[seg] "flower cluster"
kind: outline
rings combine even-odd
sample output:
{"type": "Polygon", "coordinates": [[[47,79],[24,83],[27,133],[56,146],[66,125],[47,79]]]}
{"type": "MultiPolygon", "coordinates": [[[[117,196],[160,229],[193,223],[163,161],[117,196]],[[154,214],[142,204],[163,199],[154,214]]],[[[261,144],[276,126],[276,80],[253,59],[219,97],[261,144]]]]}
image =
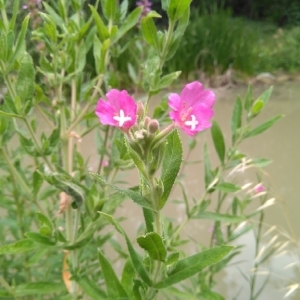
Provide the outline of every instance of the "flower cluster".
{"type": "Polygon", "coordinates": [[[146,16],[151,10],[152,2],[151,2],[148,0],[141,0],[137,2],[136,1],[136,5],[142,7],[143,9],[141,15],[141,17],[146,16]]]}
{"type": "MultiPolygon", "coordinates": [[[[212,108],[215,102],[215,94],[210,90],[204,90],[202,84],[196,81],[185,86],[180,94],[172,93],[169,96],[168,106],[172,109],[169,114],[170,119],[173,120],[173,125],[182,129],[187,135],[192,136],[199,132],[211,127],[211,120],[214,113],[212,108]]],[[[99,100],[96,107],[96,114],[103,125],[109,125],[118,127],[124,132],[128,132],[130,128],[136,124],[138,107],[134,99],[125,90],[120,91],[113,89],[106,94],[107,102],[101,98],[99,100]]]]}

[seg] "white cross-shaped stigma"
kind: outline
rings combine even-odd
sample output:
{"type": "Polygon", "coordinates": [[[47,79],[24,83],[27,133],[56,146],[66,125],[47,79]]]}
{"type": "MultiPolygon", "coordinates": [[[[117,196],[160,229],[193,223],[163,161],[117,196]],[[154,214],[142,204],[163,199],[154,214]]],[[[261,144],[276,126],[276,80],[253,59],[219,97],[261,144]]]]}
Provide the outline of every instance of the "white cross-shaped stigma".
{"type": "Polygon", "coordinates": [[[192,120],[190,121],[186,121],[184,124],[187,126],[191,126],[191,130],[195,130],[197,124],[198,125],[199,123],[196,118],[195,115],[191,115],[192,120]]]}
{"type": "Polygon", "coordinates": [[[113,119],[119,122],[119,125],[120,127],[123,126],[126,121],[129,121],[133,118],[129,117],[126,117],[123,110],[121,108],[120,112],[120,116],[114,116],[113,119]]]}

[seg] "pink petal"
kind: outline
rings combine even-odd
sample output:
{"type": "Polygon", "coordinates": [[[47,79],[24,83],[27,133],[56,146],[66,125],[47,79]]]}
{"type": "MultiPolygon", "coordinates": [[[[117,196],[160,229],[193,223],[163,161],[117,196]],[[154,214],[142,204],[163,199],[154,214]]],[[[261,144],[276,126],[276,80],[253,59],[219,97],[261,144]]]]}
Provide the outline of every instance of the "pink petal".
{"type": "Polygon", "coordinates": [[[194,114],[197,120],[209,120],[213,117],[214,113],[214,112],[211,108],[206,106],[202,103],[198,103],[200,104],[194,106],[192,111],[191,114],[194,114]]]}
{"type": "Polygon", "coordinates": [[[198,101],[199,101],[199,96],[202,92],[203,88],[201,83],[196,81],[186,85],[183,89],[180,95],[181,99],[181,101],[186,103],[187,106],[191,106],[198,101]]]}
{"type": "Polygon", "coordinates": [[[113,108],[107,103],[102,99],[99,99],[97,104],[95,114],[99,117],[100,121],[103,125],[111,125],[115,126],[116,125],[116,121],[113,119],[114,113],[115,113],[113,108]]]}
{"type": "Polygon", "coordinates": [[[115,112],[115,113],[119,115],[121,109],[122,111],[123,109],[125,116],[131,117],[131,120],[124,123],[123,127],[127,129],[128,129],[135,124],[136,120],[137,109],[137,105],[132,97],[131,98],[126,90],[121,91],[115,90],[117,89],[112,89],[106,94],[108,101],[109,104],[114,108],[115,112]]]}
{"type": "Polygon", "coordinates": [[[179,95],[175,93],[171,93],[168,98],[169,99],[168,103],[169,107],[175,110],[180,110],[182,106],[182,102],[180,97],[179,95]]]}

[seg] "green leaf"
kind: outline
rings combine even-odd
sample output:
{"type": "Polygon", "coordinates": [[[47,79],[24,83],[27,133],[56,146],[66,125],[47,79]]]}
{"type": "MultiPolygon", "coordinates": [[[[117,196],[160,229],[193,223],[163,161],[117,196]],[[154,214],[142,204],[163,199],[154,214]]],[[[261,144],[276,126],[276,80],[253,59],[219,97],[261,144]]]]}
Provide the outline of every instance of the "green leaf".
{"type": "Polygon", "coordinates": [[[115,227],[118,232],[122,234],[125,239],[132,263],[135,269],[140,276],[143,280],[148,286],[152,286],[152,282],[148,275],[148,274],[143,265],[141,259],[138,254],[135,250],[124,230],[122,228],[112,216],[104,213],[103,212],[99,212],[100,214],[106,218],[115,227]]]}
{"type": "Polygon", "coordinates": [[[39,246],[31,240],[29,239],[24,239],[22,240],[21,240],[12,244],[5,245],[1,247],[0,248],[0,255],[6,254],[9,255],[17,254],[30,251],[38,248],[39,246]]]}
{"type": "Polygon", "coordinates": [[[257,135],[265,131],[271,127],[279,120],[284,116],[282,115],[278,115],[272,118],[260,125],[255,128],[246,134],[245,137],[246,138],[252,137],[257,135]]]}
{"type": "Polygon", "coordinates": [[[22,56],[25,51],[25,41],[30,15],[27,15],[24,19],[22,23],[21,30],[19,33],[16,43],[14,54],[11,60],[10,64],[12,65],[14,62],[14,60],[22,56]]]}
{"type": "Polygon", "coordinates": [[[60,15],[56,13],[54,9],[46,2],[44,0],[43,5],[46,11],[52,18],[57,26],[61,27],[65,32],[66,29],[66,25],[64,21],[60,16],[60,15]]]}
{"type": "MultiPolygon", "coordinates": [[[[120,5],[120,20],[123,24],[123,22],[126,16],[128,11],[128,7],[129,5],[128,0],[123,0],[120,5]]],[[[137,7],[141,9],[143,8],[141,7],[137,7]]]]}
{"type": "Polygon", "coordinates": [[[273,86],[271,86],[271,87],[261,94],[258,98],[263,101],[264,105],[265,106],[269,99],[273,90],[273,86]]]}
{"type": "Polygon", "coordinates": [[[86,246],[91,240],[93,236],[93,231],[89,232],[88,232],[81,235],[73,244],[69,245],[65,245],[64,248],[64,249],[69,250],[73,250],[82,248],[86,246]]]}
{"type": "Polygon", "coordinates": [[[218,184],[215,186],[215,190],[216,189],[222,192],[227,193],[232,193],[240,190],[241,188],[238,186],[234,184],[226,182],[223,182],[218,184]]]}
{"type": "Polygon", "coordinates": [[[0,115],[7,117],[22,119],[25,118],[21,115],[16,114],[12,113],[8,113],[1,110],[0,111],[0,115]]]}
{"type": "Polygon", "coordinates": [[[161,197],[160,202],[160,209],[163,208],[170,194],[172,188],[175,181],[181,165],[182,159],[182,146],[179,135],[177,130],[175,130],[167,137],[166,142],[166,146],[165,153],[162,165],[162,170],[161,179],[163,183],[164,187],[164,191],[161,197]]]}
{"type": "Polygon", "coordinates": [[[56,173],[58,172],[50,173],[46,173],[48,174],[43,173],[39,170],[37,170],[43,177],[48,183],[54,186],[58,189],[66,193],[72,197],[75,201],[71,204],[77,206],[73,208],[77,208],[81,206],[85,198],[85,191],[84,186],[79,183],[76,179],[64,173],[56,173]]]}
{"type": "Polygon", "coordinates": [[[27,101],[31,101],[33,99],[34,91],[34,87],[35,73],[32,59],[30,55],[26,53],[22,59],[19,73],[16,85],[16,90],[18,95],[23,102],[27,101]]]}
{"type": "Polygon", "coordinates": [[[261,168],[266,166],[270,164],[271,162],[272,164],[272,161],[268,159],[260,158],[255,158],[254,160],[253,158],[251,162],[254,166],[259,167],[261,168]]]}
{"type": "Polygon", "coordinates": [[[33,195],[36,196],[37,196],[38,193],[43,183],[43,177],[39,172],[35,171],[33,174],[33,195]]]}
{"type": "Polygon", "coordinates": [[[112,266],[112,265],[106,258],[103,254],[99,248],[98,250],[98,256],[101,267],[102,272],[105,280],[108,296],[109,297],[128,297],[126,292],[124,288],[117,277],[112,266]]]}
{"type": "Polygon", "coordinates": [[[100,176],[99,175],[94,173],[90,173],[92,176],[102,183],[125,195],[132,199],[134,202],[143,207],[153,210],[152,204],[148,202],[148,200],[139,193],[129,189],[121,188],[117,186],[110,184],[100,176]]]}
{"type": "Polygon", "coordinates": [[[177,263],[179,259],[179,252],[173,252],[175,253],[171,253],[167,258],[166,261],[166,265],[170,265],[174,263],[177,263]]]}
{"type": "Polygon", "coordinates": [[[37,243],[38,243],[51,246],[55,245],[55,241],[51,240],[43,235],[39,233],[35,232],[28,232],[24,235],[33,241],[37,243]]]}
{"type": "Polygon", "coordinates": [[[225,214],[211,212],[207,212],[203,211],[195,215],[193,215],[193,218],[202,219],[208,219],[210,220],[223,222],[227,222],[232,224],[239,223],[245,220],[245,218],[246,217],[233,215],[225,214]]]}
{"type": "Polygon", "coordinates": [[[232,139],[232,143],[234,144],[238,136],[237,135],[237,131],[242,125],[242,102],[240,97],[238,96],[235,103],[233,110],[233,114],[231,120],[231,125],[232,139]]]}
{"type": "Polygon", "coordinates": [[[217,153],[222,164],[224,164],[225,154],[226,151],[225,146],[224,138],[221,130],[217,122],[213,120],[212,125],[211,132],[214,145],[217,153]]]}
{"type": "Polygon", "coordinates": [[[146,227],[148,232],[152,232],[153,230],[153,224],[154,220],[153,211],[145,208],[143,208],[143,213],[146,227]]]}
{"type": "Polygon", "coordinates": [[[257,99],[254,103],[252,107],[251,108],[250,112],[248,116],[250,118],[252,118],[256,116],[260,113],[264,106],[264,102],[260,99],[257,99]]]}
{"type": "Polygon", "coordinates": [[[101,2],[103,10],[103,12],[107,20],[111,20],[113,21],[115,19],[117,7],[117,1],[115,0],[102,0],[101,2]]]}
{"type": "Polygon", "coordinates": [[[96,24],[98,32],[98,36],[99,36],[101,42],[104,42],[109,36],[109,32],[107,28],[104,24],[100,16],[93,6],[90,5],[90,8],[96,24]]]}
{"type": "Polygon", "coordinates": [[[93,299],[97,299],[101,298],[102,299],[106,299],[107,297],[107,296],[104,291],[103,291],[100,289],[98,284],[97,284],[92,280],[85,276],[80,276],[80,278],[76,279],[82,289],[86,294],[86,295],[91,297],[93,299]]]}
{"type": "Polygon", "coordinates": [[[150,257],[154,260],[164,261],[166,257],[167,253],[165,246],[162,240],[161,236],[154,232],[150,232],[143,236],[138,236],[137,241],[141,248],[145,249],[148,253],[150,257]]]}
{"type": "Polygon", "coordinates": [[[147,175],[144,162],[142,160],[138,155],[131,147],[126,139],[124,139],[125,144],[127,148],[129,155],[132,159],[135,165],[138,169],[140,173],[145,177],[143,178],[147,178],[147,175]]]}
{"type": "Polygon", "coordinates": [[[179,19],[189,7],[192,0],[170,0],[169,3],[167,11],[169,19],[173,21],[175,21],[179,19]]]}
{"type": "Polygon", "coordinates": [[[10,19],[10,24],[9,28],[10,30],[14,30],[16,23],[16,19],[19,12],[19,0],[15,0],[14,2],[13,9],[13,14],[11,18],[10,19]]]}
{"type": "Polygon", "coordinates": [[[220,247],[215,247],[185,258],[178,261],[175,267],[168,277],[164,279],[160,282],[154,285],[154,288],[161,289],[173,285],[186,279],[194,275],[204,269],[204,268],[215,264],[224,258],[234,247],[230,246],[218,246],[220,247]]]}
{"type": "Polygon", "coordinates": [[[130,259],[127,259],[126,264],[125,262],[124,268],[122,273],[121,282],[123,286],[130,298],[130,299],[133,297],[131,297],[133,293],[133,281],[135,277],[135,270],[130,259]]]}
{"type": "Polygon", "coordinates": [[[160,79],[158,84],[153,88],[151,88],[150,92],[155,92],[168,87],[172,84],[174,80],[178,78],[181,73],[181,71],[177,71],[179,72],[174,72],[164,76],[160,79]]]}
{"type": "Polygon", "coordinates": [[[273,88],[273,86],[270,87],[270,88],[261,94],[253,104],[250,110],[248,117],[251,118],[252,118],[258,115],[261,111],[266,105],[271,95],[273,88]]]}
{"type": "Polygon", "coordinates": [[[141,29],[146,42],[152,46],[158,51],[160,50],[159,39],[158,40],[157,30],[153,20],[153,18],[148,15],[149,16],[144,17],[141,22],[141,29]]]}
{"type": "Polygon", "coordinates": [[[39,212],[36,213],[36,214],[41,225],[45,225],[51,229],[52,231],[53,229],[53,225],[50,219],[45,215],[39,212]]]}
{"type": "Polygon", "coordinates": [[[140,18],[142,11],[142,7],[137,7],[129,14],[120,27],[117,32],[117,34],[113,39],[113,43],[117,42],[119,39],[125,35],[125,33],[135,26],[138,22],[140,18]]]}
{"type": "Polygon", "coordinates": [[[170,42],[170,46],[169,47],[168,52],[165,59],[168,60],[172,58],[175,54],[179,46],[185,31],[189,23],[190,13],[190,8],[188,8],[180,18],[178,21],[178,24],[170,42]]]}
{"type": "Polygon", "coordinates": [[[225,298],[219,294],[211,291],[204,291],[204,292],[199,293],[200,299],[211,300],[225,300],[225,298]]]}
{"type": "Polygon", "coordinates": [[[63,283],[47,282],[35,282],[33,283],[26,283],[18,285],[15,289],[15,295],[18,297],[26,296],[27,295],[48,294],[58,293],[64,291],[65,291],[65,287],[63,283]]]}

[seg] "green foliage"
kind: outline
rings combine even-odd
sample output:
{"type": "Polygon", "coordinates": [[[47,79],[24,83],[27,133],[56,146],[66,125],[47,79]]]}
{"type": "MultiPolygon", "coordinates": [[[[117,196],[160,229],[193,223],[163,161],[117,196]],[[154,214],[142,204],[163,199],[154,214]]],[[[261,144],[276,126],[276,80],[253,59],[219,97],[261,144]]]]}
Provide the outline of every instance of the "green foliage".
{"type": "Polygon", "coordinates": [[[187,28],[182,41],[179,46],[175,55],[167,65],[168,71],[181,70],[186,78],[191,73],[195,73],[199,71],[205,72],[209,75],[215,75],[222,74],[231,68],[250,75],[254,73],[254,67],[257,57],[255,50],[253,46],[256,42],[256,33],[247,29],[246,25],[241,19],[233,18],[230,10],[224,10],[213,7],[212,11],[194,9],[191,15],[191,21],[187,28]]]}
{"type": "MultiPolygon", "coordinates": [[[[0,1],[0,79],[5,85],[0,111],[0,196],[1,200],[0,241],[0,298],[57,299],[85,298],[100,299],[155,299],[166,290],[184,298],[192,296],[223,298],[212,290],[215,275],[228,265],[240,250],[228,245],[253,227],[249,220],[262,216],[264,209],[271,201],[261,197],[261,207],[253,211],[249,208],[250,196],[241,194],[243,188],[226,174],[243,165],[260,168],[270,163],[268,159],[247,159],[246,155],[239,153],[238,146],[243,140],[265,132],[282,117],[276,116],[253,127],[251,122],[266,106],[271,93],[271,88],[254,100],[250,88],[245,100],[237,98],[231,121],[232,143],[227,146],[225,136],[217,121],[213,121],[211,133],[214,147],[220,161],[216,167],[211,159],[208,145],[204,144],[204,175],[205,187],[202,196],[191,201],[182,182],[184,175],[182,166],[183,148],[179,134],[168,118],[167,95],[154,109],[154,120],[147,116],[153,95],[169,87],[178,79],[182,69],[187,77],[190,71],[201,69],[208,73],[223,72],[232,67],[246,73],[252,73],[252,53],[240,20],[232,19],[229,11],[215,11],[211,14],[193,12],[194,21],[188,29],[191,0],[160,1],[162,8],[167,16],[166,30],[159,27],[160,14],[153,10],[147,14],[143,7],[137,7],[130,11],[129,2],[112,0],[94,1],[91,6],[85,0],[64,0],[30,3],[25,13],[19,1],[0,1]],[[124,84],[129,91],[130,79],[135,89],[142,88],[147,99],[137,107],[137,123],[129,129],[100,125],[94,111],[97,100],[114,87],[120,89],[124,84]],[[181,237],[181,230],[190,220],[201,222],[205,219],[214,224],[210,245],[197,244],[198,250],[187,257],[182,247],[190,241],[181,237]],[[115,212],[128,197],[143,211],[144,223],[129,234],[121,225],[127,214],[120,216],[115,212]],[[186,206],[184,220],[181,224],[165,217],[163,209],[175,196],[171,193],[178,182],[184,195],[175,195],[186,206]],[[89,161],[82,150],[86,147],[86,136],[91,132],[95,134],[95,157],[89,161]],[[126,181],[133,167],[140,178],[132,187],[126,181]],[[120,234],[126,243],[125,247],[117,241],[116,234],[120,234]],[[116,255],[114,262],[108,250],[107,241],[116,255]],[[230,197],[234,199],[228,208],[225,200],[230,197]],[[192,287],[183,289],[187,279],[192,287]],[[118,265],[122,266],[122,274],[119,279],[118,265]],[[248,222],[247,226],[240,228],[242,222],[248,222]]],[[[189,146],[189,152],[197,148],[194,140],[189,146]]],[[[267,254],[258,262],[262,263],[268,258],[267,254]]]]}

